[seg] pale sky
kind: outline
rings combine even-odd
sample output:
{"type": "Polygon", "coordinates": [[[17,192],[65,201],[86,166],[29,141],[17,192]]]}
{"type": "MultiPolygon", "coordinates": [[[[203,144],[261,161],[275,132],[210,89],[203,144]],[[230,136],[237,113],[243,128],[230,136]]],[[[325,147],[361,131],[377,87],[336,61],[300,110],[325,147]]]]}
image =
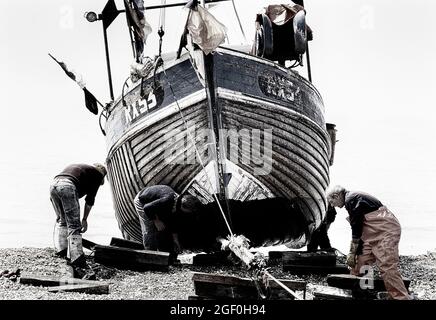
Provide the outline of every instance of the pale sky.
{"type": "MultiPolygon", "coordinates": [[[[314,32],[314,40],[310,45],[313,79],[324,100],[327,122],[336,123],[338,140],[335,163],[331,170],[331,181],[349,189],[366,191],[377,196],[397,214],[403,226],[403,246],[421,249],[424,241],[407,232],[408,228],[418,228],[424,240],[436,231],[436,212],[432,201],[436,188],[435,143],[436,42],[435,1],[429,0],[407,1],[378,0],[306,0],[307,20],[314,32]]],[[[106,0],[53,0],[23,1],[1,0],[0,5],[0,88],[2,94],[0,136],[1,150],[0,165],[0,193],[3,204],[0,216],[0,246],[45,245],[44,234],[51,230],[54,214],[49,201],[48,189],[53,176],[69,163],[78,162],[92,163],[105,161],[106,145],[98,126],[98,118],[85,110],[82,92],[48,56],[48,51],[82,75],[89,89],[104,103],[109,99],[101,22],[90,24],[82,17],[85,11],[101,12],[106,0]],[[20,228],[34,232],[35,226],[42,230],[38,241],[28,240],[20,228]],[[8,234],[7,241],[2,243],[2,234],[8,234]]],[[[132,58],[124,14],[109,28],[109,41],[116,97],[120,94],[123,81],[127,78],[132,58]]],[[[177,49],[186,11],[176,8],[167,11],[164,51],[177,49]]],[[[110,189],[105,184],[94,207],[96,216],[112,226],[98,229],[98,235],[118,232],[113,217],[110,189]]],[[[253,37],[255,15],[267,1],[235,0],[249,42],[253,37]]],[[[242,38],[231,5],[212,10],[228,28],[230,41],[242,42],[242,38]]],[[[148,55],[156,54],[157,19],[147,14],[153,28],[148,55]]],[[[348,230],[344,220],[345,212],[340,211],[339,220],[334,226],[339,234],[348,230]]],[[[95,217],[89,227],[101,225],[95,217]]],[[[123,1],[116,1],[120,9],[123,1]]]]}

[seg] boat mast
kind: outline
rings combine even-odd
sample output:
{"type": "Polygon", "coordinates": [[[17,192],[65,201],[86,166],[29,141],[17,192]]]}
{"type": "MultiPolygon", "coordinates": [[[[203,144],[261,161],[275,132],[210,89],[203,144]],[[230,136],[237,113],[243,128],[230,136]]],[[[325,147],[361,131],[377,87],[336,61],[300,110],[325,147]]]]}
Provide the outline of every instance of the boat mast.
{"type": "MultiPolygon", "coordinates": [[[[221,138],[221,132],[223,128],[221,116],[221,108],[217,100],[216,85],[214,70],[214,57],[211,53],[207,55],[203,53],[204,68],[205,74],[205,85],[208,107],[208,115],[211,129],[213,134],[215,149],[214,151],[215,155],[215,173],[217,192],[219,200],[224,202],[225,206],[223,212],[226,216],[229,225],[232,227],[232,223],[228,198],[227,184],[230,178],[225,179],[226,172],[226,149],[221,138]]],[[[201,0],[201,4],[205,6],[207,1],[201,0]]]]}
{"type": "Polygon", "coordinates": [[[106,60],[108,77],[109,86],[110,94],[111,101],[114,101],[113,82],[112,83],[111,67],[109,53],[108,43],[107,34],[107,29],[106,29],[103,24],[104,43],[105,47],[106,60]]]}

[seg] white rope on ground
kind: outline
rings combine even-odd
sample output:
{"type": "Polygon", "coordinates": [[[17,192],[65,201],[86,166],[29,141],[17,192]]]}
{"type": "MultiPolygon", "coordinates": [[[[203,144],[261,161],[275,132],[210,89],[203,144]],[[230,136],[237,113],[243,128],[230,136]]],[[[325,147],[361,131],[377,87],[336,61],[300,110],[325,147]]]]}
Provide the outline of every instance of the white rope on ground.
{"type": "MultiPolygon", "coordinates": [[[[194,146],[195,151],[198,158],[201,166],[205,173],[208,181],[210,185],[211,189],[213,189],[213,186],[210,178],[206,170],[197,147],[195,139],[192,137],[190,132],[189,132],[186,120],[183,114],[171,84],[168,77],[164,66],[164,62],[162,62],[163,72],[167,80],[174,99],[178,108],[180,114],[186,130],[189,138],[192,142],[194,146]]],[[[216,195],[217,194],[212,194],[212,196],[217,204],[221,213],[223,217],[230,234],[233,238],[234,234],[228,222],[227,218],[221,205],[216,195]]],[[[216,147],[216,145],[214,142],[214,146],[216,147]]],[[[215,160],[218,161],[218,159],[215,160]]]]}
{"type": "Polygon", "coordinates": [[[283,284],[283,283],[271,275],[268,271],[264,270],[263,273],[265,274],[279,285],[289,293],[297,300],[302,300],[296,293],[283,284]]]}

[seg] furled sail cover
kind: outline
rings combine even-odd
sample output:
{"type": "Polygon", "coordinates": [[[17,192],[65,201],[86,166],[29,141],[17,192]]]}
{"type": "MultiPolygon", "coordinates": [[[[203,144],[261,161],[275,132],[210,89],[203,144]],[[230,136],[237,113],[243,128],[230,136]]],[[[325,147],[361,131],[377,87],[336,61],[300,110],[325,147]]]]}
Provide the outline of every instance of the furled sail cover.
{"type": "Polygon", "coordinates": [[[222,24],[210,13],[205,9],[202,6],[198,5],[196,9],[191,9],[189,18],[187,24],[187,28],[192,38],[193,42],[199,46],[206,55],[214,51],[219,45],[223,43],[226,37],[226,27],[222,24]]]}

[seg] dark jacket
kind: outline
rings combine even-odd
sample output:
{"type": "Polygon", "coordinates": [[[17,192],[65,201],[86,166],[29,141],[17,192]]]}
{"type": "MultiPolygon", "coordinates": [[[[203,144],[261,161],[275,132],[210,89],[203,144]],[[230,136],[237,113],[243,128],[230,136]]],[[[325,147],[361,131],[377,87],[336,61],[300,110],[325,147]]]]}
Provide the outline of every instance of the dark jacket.
{"type": "Polygon", "coordinates": [[[170,187],[166,185],[156,185],[154,186],[147,187],[140,191],[138,195],[138,199],[143,207],[144,212],[148,218],[152,220],[156,219],[156,216],[167,226],[172,230],[176,229],[177,225],[174,220],[176,216],[174,211],[175,207],[175,202],[178,194],[170,187]]]}
{"type": "Polygon", "coordinates": [[[79,197],[80,198],[86,195],[85,201],[89,206],[93,206],[95,202],[95,197],[104,177],[95,167],[85,164],[73,164],[68,166],[59,174],[55,177],[63,177],[67,178],[75,184],[79,197]]]}
{"type": "Polygon", "coordinates": [[[350,220],[350,224],[352,229],[352,235],[353,239],[360,239],[362,235],[364,218],[365,214],[375,211],[384,205],[379,200],[371,195],[361,192],[355,192],[347,191],[345,194],[345,207],[348,212],[350,220]]]}

